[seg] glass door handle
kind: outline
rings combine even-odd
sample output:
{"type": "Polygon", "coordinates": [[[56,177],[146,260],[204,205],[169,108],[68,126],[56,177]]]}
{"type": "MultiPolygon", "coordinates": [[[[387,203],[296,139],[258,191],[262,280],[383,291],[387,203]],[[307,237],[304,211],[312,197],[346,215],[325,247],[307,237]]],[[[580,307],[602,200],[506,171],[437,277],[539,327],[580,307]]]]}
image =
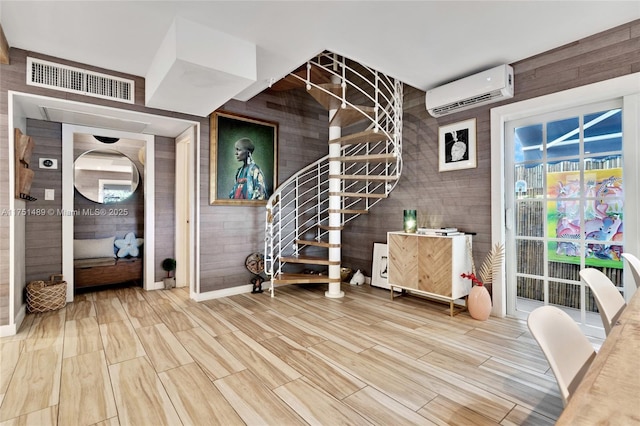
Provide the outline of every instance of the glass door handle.
{"type": "Polygon", "coordinates": [[[513,226],[513,221],[512,210],[511,208],[507,208],[505,211],[505,226],[507,230],[512,230],[513,226]]]}

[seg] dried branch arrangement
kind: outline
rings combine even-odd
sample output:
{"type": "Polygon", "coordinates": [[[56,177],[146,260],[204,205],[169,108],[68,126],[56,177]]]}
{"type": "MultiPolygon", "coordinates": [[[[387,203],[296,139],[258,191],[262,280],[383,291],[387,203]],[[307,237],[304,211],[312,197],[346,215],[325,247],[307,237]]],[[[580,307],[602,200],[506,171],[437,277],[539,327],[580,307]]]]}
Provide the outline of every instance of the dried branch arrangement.
{"type": "Polygon", "coordinates": [[[483,263],[480,268],[479,273],[479,279],[486,285],[490,285],[493,281],[494,271],[498,271],[501,266],[502,262],[504,258],[504,245],[499,243],[494,245],[485,258],[483,263]]]}

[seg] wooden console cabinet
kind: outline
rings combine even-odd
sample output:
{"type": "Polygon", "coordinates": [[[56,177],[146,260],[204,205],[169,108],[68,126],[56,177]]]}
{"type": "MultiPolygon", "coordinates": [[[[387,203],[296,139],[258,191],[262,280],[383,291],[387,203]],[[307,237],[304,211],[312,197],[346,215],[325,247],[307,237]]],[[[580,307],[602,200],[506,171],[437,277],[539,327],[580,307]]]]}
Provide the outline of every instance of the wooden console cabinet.
{"type": "Polygon", "coordinates": [[[414,292],[449,302],[451,315],[453,315],[454,301],[463,298],[468,295],[471,287],[471,280],[461,278],[461,273],[470,273],[472,268],[470,255],[467,246],[467,238],[471,242],[471,235],[437,236],[414,234],[399,232],[388,232],[388,282],[391,288],[391,295],[393,299],[393,288],[400,289],[404,292],[414,292]]]}

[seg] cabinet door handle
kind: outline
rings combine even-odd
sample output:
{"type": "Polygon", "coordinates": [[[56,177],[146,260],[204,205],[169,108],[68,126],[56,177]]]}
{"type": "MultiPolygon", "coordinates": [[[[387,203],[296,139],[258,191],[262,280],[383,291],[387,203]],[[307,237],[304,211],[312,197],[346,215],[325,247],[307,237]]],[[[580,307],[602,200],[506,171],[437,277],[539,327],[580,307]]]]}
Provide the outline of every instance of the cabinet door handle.
{"type": "Polygon", "coordinates": [[[505,225],[507,230],[512,230],[513,226],[512,208],[507,208],[505,211],[505,225]]]}

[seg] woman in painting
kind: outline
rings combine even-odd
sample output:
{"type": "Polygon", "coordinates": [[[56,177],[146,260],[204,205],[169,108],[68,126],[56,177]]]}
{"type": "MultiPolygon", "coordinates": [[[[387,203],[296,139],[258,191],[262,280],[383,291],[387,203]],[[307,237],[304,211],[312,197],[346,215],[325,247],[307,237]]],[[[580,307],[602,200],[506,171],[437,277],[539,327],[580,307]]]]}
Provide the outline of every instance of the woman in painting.
{"type": "Polygon", "coordinates": [[[235,178],[235,184],[228,197],[233,199],[264,200],[267,198],[267,193],[264,175],[260,168],[254,161],[252,155],[256,145],[248,138],[241,138],[235,144],[235,154],[237,161],[242,162],[242,166],[237,170],[235,178]]]}

